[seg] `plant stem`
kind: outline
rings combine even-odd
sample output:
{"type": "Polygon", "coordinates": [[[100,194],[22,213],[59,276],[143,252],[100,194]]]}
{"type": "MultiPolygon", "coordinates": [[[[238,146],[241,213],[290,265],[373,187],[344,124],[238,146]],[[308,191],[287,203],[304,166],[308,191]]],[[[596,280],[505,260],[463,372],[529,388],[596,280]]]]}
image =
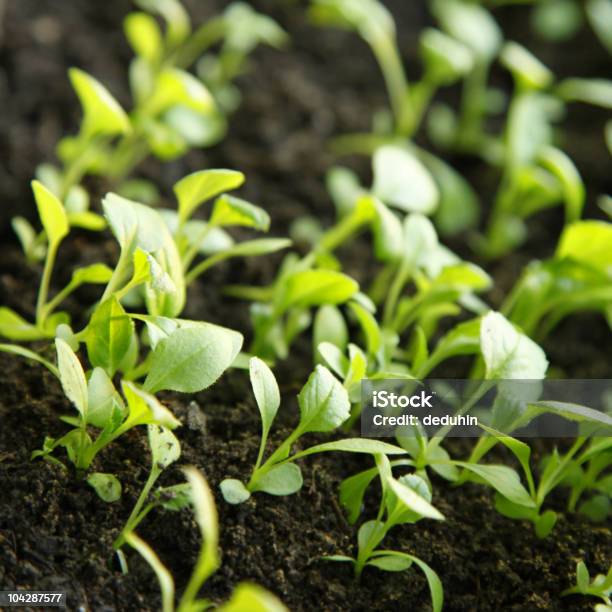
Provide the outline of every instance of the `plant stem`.
{"type": "Polygon", "coordinates": [[[125,534],[133,530],[136,525],[142,520],[139,516],[139,514],[149,494],[151,489],[163,471],[154,464],[152,467],[147,480],[132,511],[126,522],[126,523],[119,536],[115,541],[113,545],[115,550],[119,549],[125,542],[125,534]]]}
{"type": "Polygon", "coordinates": [[[124,280],[127,275],[131,262],[131,255],[132,249],[124,246],[121,250],[120,256],[111,278],[107,285],[100,301],[100,303],[104,302],[107,299],[118,289],[118,287],[124,280]]]}
{"type": "Polygon", "coordinates": [[[405,258],[403,258],[400,263],[392,283],[385,303],[383,321],[384,327],[389,327],[393,319],[398,301],[402,290],[407,281],[411,275],[412,267],[411,263],[405,258]]]}
{"type": "Polygon", "coordinates": [[[44,309],[48,294],[51,276],[56,257],[59,242],[52,242],[49,245],[37,298],[36,313],[36,326],[40,328],[44,327],[45,317],[44,309]]]}

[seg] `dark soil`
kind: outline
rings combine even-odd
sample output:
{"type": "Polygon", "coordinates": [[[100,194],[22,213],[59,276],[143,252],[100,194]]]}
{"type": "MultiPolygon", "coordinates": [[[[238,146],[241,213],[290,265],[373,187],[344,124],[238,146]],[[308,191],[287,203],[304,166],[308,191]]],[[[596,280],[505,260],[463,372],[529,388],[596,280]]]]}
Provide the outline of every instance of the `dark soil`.
{"type": "MultiPolygon", "coordinates": [[[[306,484],[299,494],[281,499],[258,494],[241,507],[229,507],[218,494],[218,484],[224,477],[245,477],[257,453],[259,422],[245,374],[233,371],[211,389],[194,397],[167,395],[165,401],[185,425],[178,431],[183,450],[182,464],[194,464],[204,472],[216,494],[221,522],[222,567],[206,585],[205,596],[223,602],[239,580],[252,580],[274,591],[292,610],[428,610],[427,583],[417,570],[392,575],[369,569],[356,584],[348,566],[321,562],[321,555],[355,553],[356,530],[348,524],[338,504],[337,487],[343,478],[369,465],[369,459],[333,454],[301,462],[306,484]]],[[[70,610],[152,610],[160,608],[159,590],[152,572],[137,555],[129,553],[130,573],[123,577],[111,556],[112,542],[128,515],[147,476],[149,458],[144,431],[134,431],[99,456],[94,469],[118,475],[125,493],[116,504],[103,504],[88,485],[69,470],[28,457],[41,446],[44,435],[59,436],[65,429],[57,417],[71,410],[55,379],[41,368],[0,353],[0,588],[62,589],[68,592],[70,610]]],[[[279,19],[292,35],[292,47],[286,51],[260,50],[240,85],[245,97],[225,142],[211,150],[195,152],[175,164],[145,163],[141,173],[159,180],[167,195],[173,182],[191,170],[207,167],[236,167],[248,174],[244,196],[265,206],[272,213],[274,234],[285,235],[292,220],[304,213],[331,220],[332,207],[324,188],[323,174],[334,161],[324,145],[334,135],[367,128],[373,109],[386,105],[382,81],[367,48],[355,36],[308,27],[296,5],[273,0],[252,3],[279,19]]],[[[0,2],[7,12],[0,28],[0,173],[2,257],[0,264],[0,303],[32,315],[39,269],[25,266],[6,225],[13,213],[33,215],[28,183],[37,163],[52,160],[55,142],[77,125],[79,110],[64,73],[69,65],[79,65],[101,79],[127,105],[124,67],[130,55],[120,29],[121,18],[132,8],[127,0],[53,2],[49,0],[0,2]]],[[[394,530],[385,545],[418,555],[441,574],[448,610],[588,610],[594,601],[559,596],[573,582],[576,561],[584,558],[592,573],[606,571],[611,563],[612,525],[592,526],[577,515],[563,515],[550,538],[538,541],[530,525],[505,519],[493,511],[491,492],[474,484],[455,489],[438,482],[433,501],[448,519],[443,523],[428,521],[394,530]]],[[[544,344],[552,364],[563,374],[577,378],[611,378],[612,355],[607,326],[599,317],[584,315],[566,320],[544,344]]],[[[274,272],[273,262],[258,260],[221,267],[191,292],[186,316],[223,323],[246,332],[249,327],[247,309],[210,289],[231,282],[266,283],[274,272]]],[[[138,530],[174,573],[179,591],[187,581],[198,551],[198,533],[189,511],[177,513],[153,512],[138,530]]],[[[589,109],[571,108],[565,142],[589,185],[589,214],[595,214],[594,196],[612,189],[601,129],[606,117],[589,109]]],[[[495,306],[528,261],[552,253],[561,221],[560,211],[534,218],[529,241],[521,252],[493,267],[499,290],[489,296],[495,306]]],[[[586,33],[576,43],[536,46],[558,74],[605,75],[609,60],[586,33]]],[[[306,378],[311,357],[306,340],[278,371],[285,399],[273,443],[294,423],[294,395],[306,378]]],[[[114,258],[114,243],[79,233],[61,251],[56,282],[68,279],[72,266],[114,258]]],[[[410,61],[417,54],[413,32],[427,22],[424,2],[388,1],[398,19],[404,56],[410,61]]],[[[479,161],[455,160],[489,202],[496,181],[479,161]]],[[[529,37],[520,8],[501,13],[510,34],[521,41],[529,37]]],[[[345,252],[348,270],[364,281],[360,241],[345,252]]],[[[213,13],[224,1],[201,3],[189,2],[198,18],[213,13]]],[[[78,317],[79,302],[91,303],[96,293],[79,293],[68,307],[78,317]]],[[[362,158],[347,160],[367,181],[369,169],[362,158]]],[[[178,467],[162,476],[162,485],[182,480],[178,467]]],[[[552,508],[563,510],[563,495],[551,499],[552,508]]],[[[101,194],[106,186],[91,182],[91,189],[101,194]]],[[[458,239],[451,245],[460,252],[466,248],[458,239]]]]}

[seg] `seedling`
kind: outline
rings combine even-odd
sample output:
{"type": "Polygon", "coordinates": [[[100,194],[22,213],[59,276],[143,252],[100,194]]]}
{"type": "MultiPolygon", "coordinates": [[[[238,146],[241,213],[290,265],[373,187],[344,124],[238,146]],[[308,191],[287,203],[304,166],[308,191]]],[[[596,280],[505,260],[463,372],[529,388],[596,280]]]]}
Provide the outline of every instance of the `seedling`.
{"type": "Polygon", "coordinates": [[[93,174],[104,176],[126,195],[145,199],[150,203],[158,197],[156,186],[141,179],[124,182],[134,168],[151,153],[164,161],[183,155],[191,148],[210,146],[220,140],[226,131],[227,113],[235,108],[238,95],[231,81],[242,72],[248,54],[261,43],[281,47],[288,37],[274,21],[258,13],[243,3],[233,3],[224,13],[193,31],[190,17],[178,0],[165,1],[140,0],[143,11],[129,13],[124,22],[125,35],[135,54],[129,70],[130,85],[134,106],[128,115],[104,85],[92,76],[77,68],[72,68],[69,72],[71,82],[83,108],[83,118],[78,135],[64,138],[57,147],[57,153],[62,165],[62,169],[46,164],[40,167],[38,172],[40,180],[63,201],[81,200],[83,191],[79,184],[84,175],[93,174]],[[198,74],[212,87],[212,92],[201,80],[186,70],[195,63],[214,45],[223,41],[218,57],[208,56],[198,63],[198,74]],[[166,26],[163,33],[155,17],[160,17],[166,26]]]}
{"type": "Polygon", "coordinates": [[[606,575],[600,574],[591,579],[588,569],[584,561],[580,561],[576,567],[576,584],[571,588],[566,590],[561,594],[565,596],[577,594],[599,598],[604,604],[598,604],[595,608],[596,612],[609,612],[612,608],[612,566],[606,575]]]}
{"type": "Polygon", "coordinates": [[[266,364],[258,358],[252,358],[250,362],[251,383],[262,420],[262,436],[256,462],[250,478],[246,484],[236,479],[226,479],[220,485],[223,496],[228,503],[237,504],[247,501],[253,493],[258,491],[280,496],[293,494],[301,489],[303,482],[301,470],[295,462],[301,458],[321,452],[339,451],[372,454],[383,453],[392,455],[405,453],[402,449],[383,442],[359,438],[341,440],[323,443],[295,453],[291,454],[292,447],[302,435],[309,433],[334,431],[350,417],[350,403],[346,390],[326,367],[318,365],[297,397],[300,410],[300,421],[292,432],[264,462],[264,457],[270,430],[280,406],[280,393],[274,375],[266,364]]]}
{"type": "Polygon", "coordinates": [[[179,441],[169,429],[155,425],[148,425],[148,436],[151,453],[151,467],[149,475],[138,499],[121,533],[114,543],[114,548],[117,552],[125,542],[126,535],[134,531],[146,516],[156,507],[172,510],[179,510],[189,503],[189,486],[184,484],[167,487],[156,490],[150,501],[149,497],[152,489],[164,470],[180,458],[181,450],[179,441]]]}
{"type": "MultiPolygon", "coordinates": [[[[392,465],[385,455],[376,455],[376,468],[367,472],[368,482],[378,474],[381,483],[382,493],[377,519],[362,523],[358,533],[358,552],[356,558],[342,555],[327,556],[323,558],[330,561],[353,563],[356,576],[360,577],[365,567],[372,566],[384,571],[396,572],[405,570],[416,564],[424,573],[430,589],[433,611],[439,612],[443,605],[443,589],[442,584],[435,571],[421,559],[407,553],[380,548],[388,532],[395,526],[405,524],[413,524],[424,518],[444,521],[444,517],[431,503],[432,495],[428,484],[419,476],[412,474],[395,479],[392,474],[392,465]]],[[[341,489],[341,501],[346,507],[355,508],[355,499],[359,498],[357,502],[360,506],[363,493],[360,486],[363,474],[343,481],[341,489]]],[[[355,522],[357,517],[353,514],[351,522],[355,522]]]]}
{"type": "MultiPolygon", "coordinates": [[[[188,481],[189,498],[193,506],[196,522],[200,531],[202,541],[196,565],[177,606],[175,602],[175,584],[171,574],[148,544],[141,539],[132,531],[125,534],[125,541],[140,554],[156,574],[162,593],[162,612],[194,612],[198,610],[206,610],[214,606],[212,601],[198,598],[199,592],[208,579],[218,568],[220,563],[218,551],[219,530],[217,512],[212,494],[205,480],[198,470],[192,467],[183,469],[188,481]]],[[[260,587],[247,583],[242,583],[237,587],[228,603],[218,608],[227,612],[245,612],[259,609],[263,612],[286,612],[286,609],[278,599],[260,587]]]]}
{"type": "Polygon", "coordinates": [[[610,269],[612,258],[609,246],[612,242],[612,224],[602,221],[579,221],[566,227],[562,234],[554,257],[544,262],[535,262],[529,265],[504,303],[503,312],[530,335],[542,339],[553,330],[561,320],[572,313],[587,310],[599,311],[606,315],[612,296],[612,284],[610,278],[610,269]]]}

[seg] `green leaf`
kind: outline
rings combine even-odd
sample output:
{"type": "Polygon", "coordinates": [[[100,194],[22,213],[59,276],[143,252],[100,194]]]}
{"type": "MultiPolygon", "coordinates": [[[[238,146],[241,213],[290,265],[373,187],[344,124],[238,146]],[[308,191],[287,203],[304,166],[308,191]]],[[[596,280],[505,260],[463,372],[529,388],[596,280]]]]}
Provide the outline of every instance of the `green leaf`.
{"type": "Polygon", "coordinates": [[[256,482],[252,488],[252,491],[261,491],[271,495],[282,496],[293,494],[300,490],[303,484],[303,480],[300,468],[293,463],[285,463],[276,466],[261,476],[257,478],[256,482]]]}
{"type": "Polygon", "coordinates": [[[317,349],[319,354],[323,359],[328,367],[332,369],[336,374],[342,378],[346,377],[349,371],[350,363],[348,359],[337,346],[328,342],[323,342],[318,345],[317,349]]]}
{"type": "Polygon", "coordinates": [[[389,476],[386,482],[391,491],[396,495],[398,499],[406,508],[422,517],[438,520],[445,520],[443,515],[428,501],[409,486],[389,476]]]}
{"type": "Polygon", "coordinates": [[[543,147],[551,144],[553,137],[551,123],[551,110],[552,102],[550,98],[542,94],[534,92],[527,92],[516,97],[509,111],[506,134],[507,148],[507,163],[512,167],[518,168],[533,163],[543,147]]]}
{"type": "Polygon", "coordinates": [[[478,353],[480,346],[480,340],[479,338],[481,323],[480,319],[475,319],[458,324],[450,331],[440,339],[425,366],[426,374],[440,363],[452,357],[478,353]]]}
{"type": "Polygon", "coordinates": [[[347,392],[344,388],[325,366],[318,365],[298,395],[298,401],[300,408],[300,420],[299,429],[301,433],[312,432],[327,432],[333,430],[349,418],[350,414],[350,404],[347,392]]]}
{"type": "Polygon", "coordinates": [[[537,515],[537,511],[533,508],[529,508],[514,503],[498,493],[495,493],[495,509],[504,516],[516,520],[526,520],[533,521],[537,515]]]}
{"type": "Polygon", "coordinates": [[[150,207],[126,199],[113,193],[109,193],[104,198],[102,203],[105,215],[112,231],[122,249],[129,249],[131,253],[135,248],[140,248],[144,251],[152,253],[161,249],[164,244],[164,238],[168,233],[164,223],[159,213],[150,207]]]}
{"type": "Polygon", "coordinates": [[[531,473],[530,463],[531,448],[525,443],[517,439],[495,430],[480,423],[480,427],[509,449],[515,456],[518,460],[526,475],[531,473]]]}
{"type": "Polygon", "coordinates": [[[129,118],[116,100],[102,84],[92,76],[77,68],[70,68],[69,73],[70,79],[80,101],[84,114],[82,131],[89,137],[100,134],[111,135],[127,133],[131,130],[129,118]]]}
{"type": "Polygon", "coordinates": [[[236,479],[225,479],[220,483],[220,487],[223,497],[227,503],[234,505],[240,504],[246,501],[250,498],[251,494],[242,482],[236,479]]]}
{"type": "Polygon", "coordinates": [[[612,223],[602,221],[591,220],[587,221],[579,221],[565,227],[560,239],[555,258],[568,258],[585,263],[607,274],[612,270],[612,250],[610,246],[612,242],[612,223]]]}
{"type": "Polygon", "coordinates": [[[468,73],[472,70],[474,62],[473,54],[467,46],[457,40],[446,35],[434,28],[426,28],[422,33],[419,40],[420,49],[426,68],[425,74],[427,79],[439,84],[450,84],[468,73]]]}
{"type": "Polygon", "coordinates": [[[373,355],[377,354],[382,345],[382,332],[375,317],[361,305],[354,301],[350,301],[349,306],[358,321],[365,337],[368,355],[373,355]]]}
{"type": "Polygon", "coordinates": [[[538,160],[540,164],[556,176],[561,184],[563,191],[566,209],[566,222],[570,223],[580,219],[585,201],[586,196],[586,192],[584,184],[578,170],[572,160],[562,151],[554,147],[544,147],[540,152],[538,160]]]}
{"type": "Polygon", "coordinates": [[[27,341],[43,339],[49,335],[44,331],[38,328],[24,319],[10,308],[1,306],[0,309],[0,335],[15,341],[27,341]]]}
{"type": "Polygon", "coordinates": [[[196,468],[189,466],[183,470],[188,482],[191,486],[191,495],[195,518],[201,533],[203,543],[194,575],[200,577],[200,584],[219,567],[219,555],[218,551],[219,535],[218,515],[213,495],[205,479],[196,468]]]}
{"type": "Polygon", "coordinates": [[[376,214],[373,224],[374,246],[376,257],[382,261],[394,261],[400,258],[403,253],[403,245],[404,239],[401,222],[395,213],[376,198],[374,202],[376,214]]]}
{"type": "Polygon", "coordinates": [[[18,345],[0,343],[0,352],[5,352],[11,354],[17,355],[44,365],[53,375],[59,378],[59,370],[52,363],[30,350],[18,345]]]}
{"type": "Polygon", "coordinates": [[[493,60],[497,53],[503,39],[502,32],[489,11],[477,4],[463,2],[462,0],[435,0],[432,4],[433,11],[445,31],[472,50],[479,62],[487,64],[493,60]]]}
{"type": "Polygon", "coordinates": [[[393,572],[400,572],[410,568],[412,564],[412,560],[404,557],[389,555],[384,556],[379,556],[368,561],[366,565],[372,566],[384,571],[393,572]]]}
{"type": "Polygon", "coordinates": [[[359,453],[374,455],[378,454],[391,455],[405,455],[406,451],[398,446],[380,441],[363,438],[346,438],[346,439],[330,442],[320,444],[299,452],[292,456],[292,460],[305,457],[309,455],[333,451],[359,453]]]}
{"type": "Polygon", "coordinates": [[[586,3],[586,11],[590,24],[602,43],[607,49],[610,54],[612,54],[612,26],[609,25],[612,23],[612,2],[609,0],[588,0],[586,3]]]}
{"type": "Polygon", "coordinates": [[[580,591],[584,592],[588,589],[590,582],[590,575],[586,565],[583,561],[577,562],[576,571],[576,585],[580,591]]]}
{"type": "Polygon", "coordinates": [[[481,207],[478,195],[467,180],[451,166],[436,156],[420,151],[420,156],[423,162],[430,172],[437,185],[440,195],[439,205],[435,214],[436,226],[442,235],[454,235],[476,226],[479,218],[481,207]]]}
{"type": "Polygon", "coordinates": [[[56,245],[68,234],[69,230],[68,219],[64,207],[58,198],[41,183],[35,180],[31,184],[37,206],[40,219],[47,236],[49,243],[56,245]]]}
{"type": "Polygon", "coordinates": [[[129,412],[128,421],[131,426],[154,424],[171,429],[178,427],[181,423],[155,396],[147,392],[131,382],[123,380],[122,383],[122,390],[128,404],[129,412]]]}
{"type": "Polygon", "coordinates": [[[158,580],[162,594],[162,606],[163,612],[172,612],[174,609],[174,598],[175,588],[174,581],[170,573],[150,546],[143,541],[133,532],[129,532],[124,535],[126,542],[137,551],[154,571],[158,580]]]}
{"type": "Polygon", "coordinates": [[[280,394],[277,382],[270,368],[260,358],[252,357],[249,363],[250,380],[260,413],[262,422],[262,438],[266,441],[271,426],[275,418],[280,405],[280,394]]]}
{"type": "Polygon", "coordinates": [[[544,538],[548,536],[554,527],[556,523],[557,519],[557,515],[553,510],[548,510],[538,517],[535,523],[535,531],[538,538],[544,538]]]}
{"type": "Polygon", "coordinates": [[[58,338],[55,342],[56,347],[60,380],[65,394],[78,410],[83,420],[87,420],[88,402],[88,393],[87,384],[84,371],[79,360],[74,352],[66,342],[58,338]]]}
{"type": "Polygon", "coordinates": [[[105,428],[111,423],[116,421],[118,423],[122,418],[124,410],[124,405],[111,380],[105,370],[99,367],[95,367],[90,376],[88,383],[88,402],[87,423],[101,429],[105,428]]]}
{"type": "Polygon", "coordinates": [[[245,177],[241,172],[223,169],[211,169],[193,173],[185,177],[176,183],[173,189],[179,203],[179,218],[182,223],[190,217],[200,204],[224,192],[238,188],[244,183],[245,177]]]}
{"type": "Polygon", "coordinates": [[[524,488],[516,471],[506,466],[498,465],[483,465],[457,461],[456,465],[460,466],[478,476],[502,495],[515,504],[529,508],[535,508],[535,503],[525,488],[524,488]]]}
{"type": "Polygon", "coordinates": [[[76,269],[72,275],[71,283],[78,285],[89,283],[90,284],[106,284],[112,276],[112,269],[105,265],[98,263],[76,269]]]}
{"type": "Polygon", "coordinates": [[[87,481],[94,489],[100,498],[107,503],[111,503],[120,499],[122,490],[120,481],[112,474],[96,472],[88,476],[87,481]]]}
{"type": "Polygon", "coordinates": [[[486,379],[543,379],[546,373],[548,362],[542,349],[528,337],[518,332],[510,322],[501,314],[493,311],[482,317],[480,333],[481,348],[486,367],[486,379]]]}
{"type": "Polygon", "coordinates": [[[266,211],[259,207],[239,198],[225,194],[216,199],[210,221],[210,223],[216,226],[240,226],[251,227],[261,231],[268,231],[270,224],[270,218],[266,211]]]}
{"type": "Polygon", "coordinates": [[[162,390],[171,390],[192,393],[202,390],[213,384],[233,362],[240,350],[243,339],[241,334],[230,329],[208,324],[192,326],[174,331],[166,338],[158,342],[151,356],[151,366],[144,384],[145,389],[152,393],[162,390]]]}
{"type": "Polygon", "coordinates": [[[136,54],[144,58],[151,63],[157,62],[160,58],[163,52],[163,43],[162,34],[156,20],[151,16],[145,13],[139,12],[129,13],[123,22],[125,35],[130,45],[136,54]]]}
{"type": "Polygon", "coordinates": [[[149,444],[151,451],[153,465],[162,470],[165,469],[180,458],[181,452],[180,444],[177,438],[168,428],[154,424],[148,424],[148,432],[149,444]]]}
{"type": "Polygon", "coordinates": [[[345,350],[348,340],[348,331],[346,323],[342,314],[336,306],[330,305],[323,305],[317,311],[313,325],[313,345],[316,354],[317,347],[324,342],[332,344],[341,350],[345,350]]]}
{"type": "Polygon", "coordinates": [[[219,612],[288,612],[286,607],[272,594],[261,587],[253,584],[243,582],[239,584],[233,592],[229,601],[218,608],[219,612]]]}
{"type": "Polygon", "coordinates": [[[89,359],[93,365],[103,368],[112,378],[129,350],[134,329],[134,325],[115,296],[111,296],[97,307],[92,316],[86,332],[85,341],[87,346],[89,359]]]}
{"type": "Polygon", "coordinates": [[[559,96],[569,102],[581,102],[608,109],[612,109],[612,81],[604,79],[567,78],[560,83],[556,91],[559,96]]]}
{"type": "Polygon", "coordinates": [[[418,159],[406,149],[396,146],[388,145],[378,149],[374,155],[373,160],[374,183],[373,188],[374,194],[384,202],[407,212],[418,212],[426,214],[433,212],[437,207],[439,195],[436,185],[428,171],[418,159]]]}
{"type": "Polygon", "coordinates": [[[529,408],[539,414],[546,413],[556,414],[569,420],[581,422],[585,421],[604,426],[608,428],[612,428],[612,417],[600,411],[581,405],[572,403],[556,401],[538,401],[529,404],[529,408]]]}
{"type": "Polygon", "coordinates": [[[505,43],[500,53],[500,62],[512,73],[519,88],[524,89],[544,89],[551,85],[554,79],[553,73],[539,60],[523,46],[512,41],[505,43]]]}
{"type": "Polygon", "coordinates": [[[103,231],[106,227],[106,221],[102,216],[87,210],[86,212],[72,213],[68,213],[68,222],[71,227],[77,227],[91,231],[103,231]]]}
{"type": "Polygon", "coordinates": [[[339,495],[342,506],[347,510],[349,523],[354,524],[359,517],[361,510],[366,489],[377,475],[377,468],[372,469],[361,472],[342,481],[340,487],[339,495]]]}
{"type": "Polygon", "coordinates": [[[463,292],[472,291],[482,291],[492,287],[492,280],[488,274],[480,267],[468,262],[465,262],[444,267],[438,276],[434,277],[433,288],[445,288],[449,287],[463,292]]]}
{"type": "Polygon", "coordinates": [[[216,108],[213,96],[204,84],[198,79],[186,71],[172,67],[167,67],[158,74],[156,85],[153,90],[153,94],[146,102],[146,109],[150,116],[159,115],[173,107],[180,106],[205,116],[214,114],[216,108]]]}
{"type": "Polygon", "coordinates": [[[233,257],[251,257],[269,254],[286,248],[291,245],[291,240],[280,238],[262,238],[252,240],[244,241],[234,245],[223,252],[218,254],[219,258],[227,259],[233,257]]]}
{"type": "Polygon", "coordinates": [[[24,254],[29,261],[39,261],[44,259],[46,250],[44,245],[36,244],[36,233],[30,222],[26,218],[19,216],[11,218],[11,226],[18,238],[24,254]]]}
{"type": "Polygon", "coordinates": [[[305,270],[291,275],[287,280],[283,300],[283,308],[317,306],[325,304],[340,304],[345,302],[353,296],[359,289],[358,283],[345,274],[329,270],[305,270]]]}

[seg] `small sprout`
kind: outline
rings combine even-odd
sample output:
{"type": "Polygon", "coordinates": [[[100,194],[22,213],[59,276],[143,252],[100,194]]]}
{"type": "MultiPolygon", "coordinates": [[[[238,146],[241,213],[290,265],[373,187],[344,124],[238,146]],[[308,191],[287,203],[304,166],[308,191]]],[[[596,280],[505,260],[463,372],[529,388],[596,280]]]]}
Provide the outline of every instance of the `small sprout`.
{"type": "Polygon", "coordinates": [[[292,446],[302,435],[312,432],[331,432],[341,425],[350,417],[350,405],[347,392],[327,368],[318,365],[297,397],[300,410],[300,423],[278,448],[263,462],[269,431],[280,405],[280,395],[274,375],[265,363],[257,358],[252,358],[250,364],[250,377],[262,421],[262,435],[258,456],[250,479],[246,485],[235,479],[225,479],[220,486],[226,502],[234,504],[248,500],[251,494],[257,491],[280,496],[293,494],[301,489],[303,482],[301,471],[294,462],[299,458],[320,452],[339,451],[371,454],[376,453],[403,454],[402,450],[390,444],[368,439],[345,439],[318,445],[291,455],[292,446]]]}
{"type": "MultiPolygon", "coordinates": [[[[220,561],[218,552],[219,534],[218,516],[212,493],[205,479],[195,467],[186,467],[184,471],[188,484],[189,497],[201,536],[200,551],[193,571],[178,604],[175,603],[175,585],[173,577],[150,546],[143,541],[134,533],[133,528],[125,532],[125,541],[141,555],[156,574],[162,594],[162,612],[185,612],[208,609],[213,604],[207,599],[198,599],[199,592],[210,576],[218,569],[220,561]]],[[[228,602],[217,609],[227,612],[245,612],[255,610],[263,612],[287,612],[286,608],[277,598],[260,587],[247,583],[239,583],[228,602]]]]}
{"type": "Polygon", "coordinates": [[[409,569],[414,562],[425,574],[430,590],[432,606],[435,612],[439,612],[443,605],[443,589],[442,584],[436,573],[422,560],[408,553],[380,548],[384,539],[392,528],[401,524],[413,524],[424,518],[444,521],[444,517],[431,503],[431,491],[426,481],[416,474],[405,475],[396,480],[392,475],[392,465],[386,456],[378,454],[376,458],[377,468],[343,481],[341,489],[341,500],[344,505],[351,508],[351,522],[356,521],[365,488],[378,475],[381,482],[382,492],[377,519],[363,522],[358,532],[358,553],[356,558],[342,555],[326,556],[326,560],[340,562],[349,562],[353,564],[356,576],[360,577],[365,567],[372,566],[384,571],[396,572],[409,569]]]}
{"type": "MultiPolygon", "coordinates": [[[[586,565],[583,560],[576,565],[576,585],[562,592],[562,596],[577,594],[599,598],[605,605],[600,610],[607,610],[606,606],[612,607],[612,566],[606,575],[600,574],[596,575],[592,580],[586,565]]],[[[598,605],[595,609],[599,612],[600,608],[598,605]]]]}

